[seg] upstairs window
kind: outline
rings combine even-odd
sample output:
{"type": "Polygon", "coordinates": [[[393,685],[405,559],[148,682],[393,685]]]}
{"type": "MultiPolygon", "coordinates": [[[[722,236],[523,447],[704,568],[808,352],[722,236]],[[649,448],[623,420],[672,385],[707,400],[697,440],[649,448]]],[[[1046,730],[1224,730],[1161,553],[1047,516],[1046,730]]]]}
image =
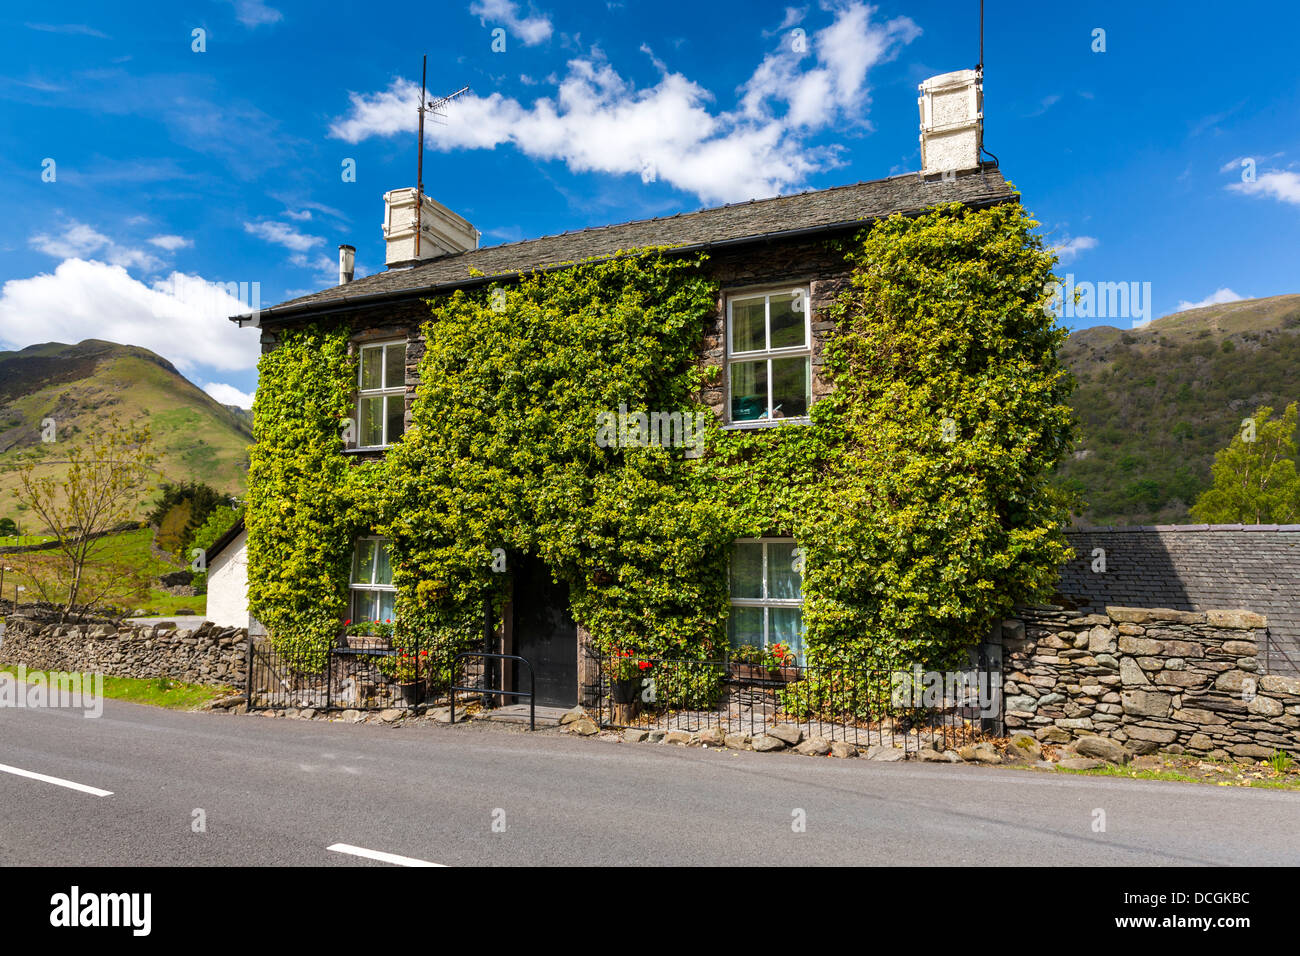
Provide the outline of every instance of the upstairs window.
{"type": "Polygon", "coordinates": [[[775,292],[738,295],[729,298],[727,304],[727,361],[730,419],[734,423],[757,422],[806,418],[811,400],[811,357],[808,289],[799,287],[775,292]]]}
{"type": "Polygon", "coordinates": [[[779,643],[786,645],[799,661],[803,661],[803,634],[802,559],[793,539],[738,540],[734,545],[729,569],[730,589],[729,642],[734,647],[766,647],[779,643]]]}
{"type": "Polygon", "coordinates": [[[359,350],[359,372],[357,416],[357,448],[382,448],[396,442],[404,432],[406,348],[405,341],[362,345],[359,350]]]}
{"type": "Polygon", "coordinates": [[[350,582],[351,596],[351,620],[355,622],[393,621],[395,590],[392,583],[392,570],[389,551],[389,540],[384,538],[368,537],[357,540],[355,545],[350,582]]]}

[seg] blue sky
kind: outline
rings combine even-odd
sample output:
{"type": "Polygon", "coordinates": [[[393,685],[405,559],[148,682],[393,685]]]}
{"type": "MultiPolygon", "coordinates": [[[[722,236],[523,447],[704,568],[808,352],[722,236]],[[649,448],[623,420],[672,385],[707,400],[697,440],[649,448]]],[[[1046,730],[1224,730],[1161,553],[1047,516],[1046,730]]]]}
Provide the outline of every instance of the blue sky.
{"type": "MultiPolygon", "coordinates": [[[[6,3],[0,31],[0,348],[95,337],[152,347],[221,400],[245,403],[256,382],[257,333],[222,321],[241,304],[228,291],[257,282],[263,307],[335,283],[337,244],[356,245],[359,275],[382,269],[382,192],[415,182],[414,86],[426,51],[432,94],[472,88],[427,135],[426,192],[475,223],[489,244],[918,170],[916,83],[930,75],[973,66],[978,58],[978,2],[860,3],[653,2],[567,3],[522,0],[365,4],[252,0],[103,4],[6,3]],[[341,175],[346,160],[355,161],[355,183],[341,175]]],[[[1300,5],[1272,5],[1266,15],[1210,3],[994,3],[986,23],[985,142],[1064,258],[1057,271],[1083,281],[1150,282],[1155,316],[1195,303],[1300,291],[1300,72],[1295,68],[1300,5]]]]}

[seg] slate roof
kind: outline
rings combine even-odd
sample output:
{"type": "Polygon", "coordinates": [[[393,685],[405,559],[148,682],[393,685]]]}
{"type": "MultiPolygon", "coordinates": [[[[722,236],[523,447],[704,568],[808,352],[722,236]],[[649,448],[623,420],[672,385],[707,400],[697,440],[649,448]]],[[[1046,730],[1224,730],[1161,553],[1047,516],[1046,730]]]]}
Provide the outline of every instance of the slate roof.
{"type": "Polygon", "coordinates": [[[689,249],[714,247],[846,228],[895,213],[913,214],[940,203],[958,201],[973,206],[992,205],[1009,200],[1013,193],[997,168],[990,164],[957,176],[953,181],[924,181],[916,172],[874,181],[728,205],[671,216],[579,230],[541,238],[488,247],[430,260],[409,268],[391,269],[261,310],[260,323],[429,294],[437,290],[482,283],[488,278],[471,276],[471,267],[491,278],[502,278],[640,247],[670,245],[689,249]]]}

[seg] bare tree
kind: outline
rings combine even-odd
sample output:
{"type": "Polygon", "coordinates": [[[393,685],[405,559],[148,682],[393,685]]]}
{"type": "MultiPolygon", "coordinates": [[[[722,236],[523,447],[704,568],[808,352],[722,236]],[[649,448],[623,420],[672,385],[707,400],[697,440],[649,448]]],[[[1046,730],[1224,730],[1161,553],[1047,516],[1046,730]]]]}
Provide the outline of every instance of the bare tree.
{"type": "Polygon", "coordinates": [[[155,459],[148,427],[122,423],[115,417],[88,438],[68,445],[65,457],[26,459],[18,471],[19,485],[14,493],[49,530],[56,539],[47,560],[39,560],[33,554],[28,577],[45,600],[62,605],[62,620],[78,606],[94,606],[115,596],[133,595],[141,590],[140,572],[112,556],[111,542],[104,535],[133,517],[138,506],[151,488],[149,484],[155,459]],[[62,474],[37,474],[53,465],[64,466],[62,474]]]}

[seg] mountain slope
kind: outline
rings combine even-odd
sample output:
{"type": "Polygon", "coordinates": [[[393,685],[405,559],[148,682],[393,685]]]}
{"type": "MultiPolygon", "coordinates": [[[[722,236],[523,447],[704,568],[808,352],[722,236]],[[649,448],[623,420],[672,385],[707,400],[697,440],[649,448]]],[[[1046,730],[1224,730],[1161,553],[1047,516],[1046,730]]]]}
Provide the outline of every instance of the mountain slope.
{"type": "Polygon", "coordinates": [[[1082,520],[1093,525],[1188,522],[1188,508],[1209,484],[1214,452],[1226,445],[1259,405],[1271,405],[1277,412],[1300,397],[1300,295],[1285,295],[1206,307],[1162,317],[1141,328],[1124,330],[1102,326],[1072,332],[1061,355],[1079,383],[1071,402],[1081,423],[1081,437],[1074,457],[1061,465],[1060,476],[1067,487],[1079,492],[1090,502],[1082,520]]]}
{"type": "MultiPolygon", "coordinates": [[[[19,455],[33,454],[53,459],[60,458],[60,446],[115,416],[122,420],[147,422],[152,430],[155,450],[160,456],[155,481],[200,480],[232,494],[244,493],[251,431],[247,418],[221,405],[182,376],[169,362],[147,349],[91,339],[72,345],[51,343],[0,353],[0,516],[14,517],[25,528],[34,521],[20,508],[11,491],[18,485],[13,464],[19,455]],[[41,422],[49,417],[56,421],[58,442],[48,444],[41,441],[41,422]]],[[[61,466],[49,465],[55,473],[61,466]]]]}

